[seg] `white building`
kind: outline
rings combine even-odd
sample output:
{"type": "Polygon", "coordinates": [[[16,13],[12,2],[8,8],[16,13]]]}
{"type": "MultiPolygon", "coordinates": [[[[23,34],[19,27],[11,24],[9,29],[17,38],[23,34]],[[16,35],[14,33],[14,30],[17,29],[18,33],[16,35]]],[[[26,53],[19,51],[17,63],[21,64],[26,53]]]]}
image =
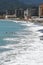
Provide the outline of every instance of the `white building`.
{"type": "Polygon", "coordinates": [[[30,17],[31,17],[31,9],[26,9],[24,12],[24,18],[27,19],[30,17]]]}

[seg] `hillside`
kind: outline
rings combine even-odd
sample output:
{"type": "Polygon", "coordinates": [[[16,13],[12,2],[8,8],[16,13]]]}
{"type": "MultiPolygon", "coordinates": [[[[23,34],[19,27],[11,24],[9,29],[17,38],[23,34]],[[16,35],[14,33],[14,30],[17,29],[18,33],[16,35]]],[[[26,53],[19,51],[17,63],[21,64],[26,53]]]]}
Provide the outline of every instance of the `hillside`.
{"type": "Polygon", "coordinates": [[[26,8],[34,6],[38,6],[39,4],[43,2],[43,0],[0,0],[0,10],[5,10],[9,9],[7,10],[12,9],[14,10],[16,8],[26,8]]]}
{"type": "Polygon", "coordinates": [[[25,3],[26,4],[37,5],[37,6],[41,3],[43,3],[43,0],[18,0],[25,3]]]}
{"type": "Polygon", "coordinates": [[[26,7],[25,6],[25,4],[20,2],[19,0],[0,0],[0,10],[12,9],[19,8],[21,7],[22,8],[26,7]]]}

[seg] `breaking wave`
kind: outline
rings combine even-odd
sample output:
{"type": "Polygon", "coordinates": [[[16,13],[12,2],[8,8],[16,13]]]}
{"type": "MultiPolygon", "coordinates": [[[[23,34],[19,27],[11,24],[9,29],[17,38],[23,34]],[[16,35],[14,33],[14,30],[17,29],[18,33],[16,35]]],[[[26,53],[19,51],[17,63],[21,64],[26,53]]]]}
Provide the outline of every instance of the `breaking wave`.
{"type": "Polygon", "coordinates": [[[0,25],[2,26],[0,26],[2,29],[3,30],[0,29],[1,30],[0,35],[0,65],[43,65],[43,39],[42,41],[43,36],[43,32],[40,32],[43,30],[43,26],[39,25],[29,22],[28,23],[24,22],[16,22],[18,23],[14,22],[9,22],[11,23],[7,22],[9,23],[5,22],[1,23],[0,21],[0,25]],[[7,30],[7,33],[4,33],[4,30],[6,32],[7,30]],[[4,28],[4,25],[8,25],[6,26],[4,28]],[[2,27],[3,25],[3,29],[2,27]],[[13,29],[12,27],[13,25],[13,29]],[[12,32],[14,33],[11,33],[12,32]]]}

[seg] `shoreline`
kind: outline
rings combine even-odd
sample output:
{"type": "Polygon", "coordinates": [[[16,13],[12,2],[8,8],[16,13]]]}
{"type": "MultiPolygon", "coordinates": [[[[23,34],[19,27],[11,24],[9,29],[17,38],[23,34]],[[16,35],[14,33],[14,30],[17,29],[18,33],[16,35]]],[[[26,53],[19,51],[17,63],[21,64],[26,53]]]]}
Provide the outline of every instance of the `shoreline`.
{"type": "Polygon", "coordinates": [[[28,23],[28,22],[33,23],[38,23],[42,25],[43,25],[43,18],[33,18],[29,20],[20,19],[16,19],[14,18],[15,19],[11,18],[9,19],[0,19],[0,21],[8,21],[17,22],[15,23],[19,22],[23,22],[28,23]]]}
{"type": "Polygon", "coordinates": [[[18,22],[31,22],[28,20],[24,20],[20,19],[22,20],[12,19],[0,19],[0,21],[7,21],[18,22]]]}

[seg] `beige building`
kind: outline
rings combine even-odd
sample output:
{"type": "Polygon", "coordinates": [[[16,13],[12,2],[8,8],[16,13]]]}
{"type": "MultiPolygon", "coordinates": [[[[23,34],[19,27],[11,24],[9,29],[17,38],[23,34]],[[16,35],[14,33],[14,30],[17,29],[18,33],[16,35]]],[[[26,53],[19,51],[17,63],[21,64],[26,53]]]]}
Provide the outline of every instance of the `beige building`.
{"type": "Polygon", "coordinates": [[[39,17],[43,17],[43,4],[40,4],[39,7],[39,17]]]}

